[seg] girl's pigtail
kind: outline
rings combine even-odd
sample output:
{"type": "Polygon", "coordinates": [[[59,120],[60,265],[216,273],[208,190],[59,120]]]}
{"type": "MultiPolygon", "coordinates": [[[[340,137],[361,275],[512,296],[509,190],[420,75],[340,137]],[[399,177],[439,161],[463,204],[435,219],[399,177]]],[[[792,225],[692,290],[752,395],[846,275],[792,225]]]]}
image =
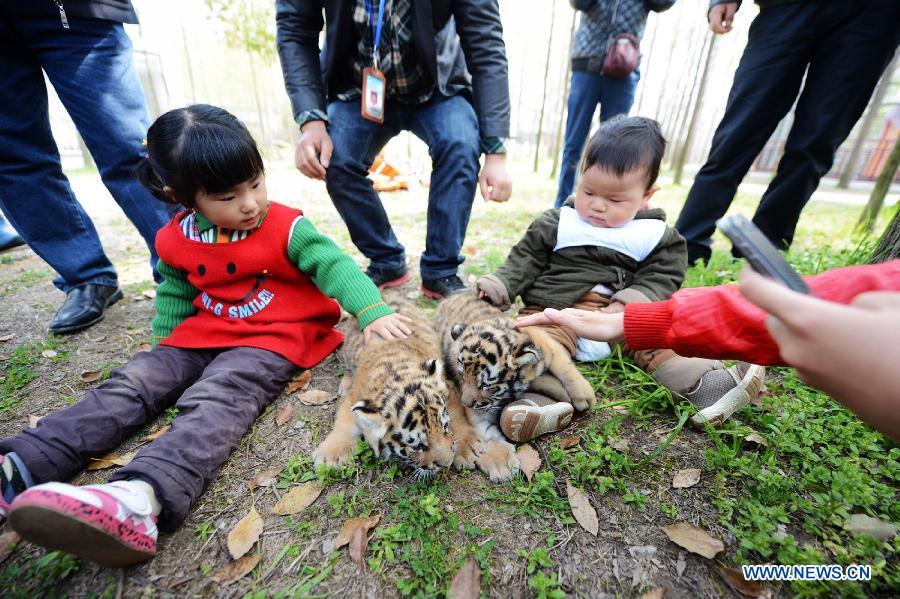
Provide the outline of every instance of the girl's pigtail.
{"type": "Polygon", "coordinates": [[[133,173],[139,182],[156,198],[168,204],[172,204],[176,203],[173,198],[164,191],[165,184],[156,171],[149,156],[145,155],[134,168],[133,173]]]}

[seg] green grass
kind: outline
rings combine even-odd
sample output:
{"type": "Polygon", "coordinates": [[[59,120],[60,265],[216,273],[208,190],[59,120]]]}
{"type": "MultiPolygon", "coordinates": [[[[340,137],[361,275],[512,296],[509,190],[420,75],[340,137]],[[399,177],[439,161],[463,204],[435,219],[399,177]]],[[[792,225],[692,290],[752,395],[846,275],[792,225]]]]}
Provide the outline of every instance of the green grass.
{"type": "Polygon", "coordinates": [[[11,561],[2,566],[0,570],[0,588],[4,597],[11,599],[29,599],[33,597],[61,598],[69,594],[63,589],[62,584],[81,569],[81,562],[72,555],[55,551],[43,555],[27,562],[11,561]]]}
{"type": "Polygon", "coordinates": [[[0,420],[7,419],[13,416],[17,407],[26,394],[26,389],[30,382],[38,376],[38,364],[43,359],[48,359],[55,363],[65,362],[68,358],[68,353],[65,349],[65,343],[62,337],[51,335],[43,342],[19,345],[9,355],[4,357],[0,369],[0,420]],[[43,358],[41,353],[47,350],[53,350],[57,354],[51,358],[43,358]]]}

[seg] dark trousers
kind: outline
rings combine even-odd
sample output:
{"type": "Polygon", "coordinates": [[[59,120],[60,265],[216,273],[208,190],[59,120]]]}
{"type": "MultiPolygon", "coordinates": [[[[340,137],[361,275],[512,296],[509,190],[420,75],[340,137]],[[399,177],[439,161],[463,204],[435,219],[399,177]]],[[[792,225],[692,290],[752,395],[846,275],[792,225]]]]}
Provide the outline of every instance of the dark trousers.
{"type": "Polygon", "coordinates": [[[421,105],[405,105],[389,99],[386,104],[384,123],[380,124],[361,118],[359,100],[331,102],[328,107],[329,132],[334,145],[333,154],[326,175],[327,190],[335,206],[348,228],[352,241],[375,270],[392,270],[406,266],[405,248],[396,237],[384,208],[367,175],[374,158],[387,142],[403,130],[409,130],[427,144],[433,165],[427,210],[426,245],[420,260],[420,272],[423,279],[437,279],[456,274],[458,267],[463,261],[460,251],[465,235],[476,190],[481,149],[478,122],[472,105],[462,96],[443,97],[436,93],[432,99],[421,105]]]}
{"type": "Polygon", "coordinates": [[[110,480],[142,479],[152,485],[162,506],[159,529],[168,532],[176,530],[186,517],[192,504],[202,493],[264,408],[272,402],[299,368],[274,352],[246,347],[222,350],[189,350],[160,346],[151,351],[139,353],[127,363],[111,372],[110,378],[69,407],[41,419],[36,428],[24,430],[16,436],[0,441],[0,453],[15,451],[22,459],[37,483],[68,480],[84,468],[90,461],[111,451],[166,409],[174,406],[179,410],[169,430],[139,451],[131,463],[117,471],[110,480]]]}
{"type": "Polygon", "coordinates": [[[722,121],[715,132],[708,160],[696,177],[675,227],[687,239],[690,262],[711,257],[711,237],[717,220],[727,212],[739,184],[776,127],[794,103],[806,72],[806,78],[794,112],[794,120],[776,173],[752,219],[776,246],[785,250],[792,242],[799,215],[823,176],[832,166],[834,154],[863,112],[880,77],[900,41],[900,2],[896,0],[803,0],[762,9],[751,25],[748,42],[735,75],[722,121]]]}

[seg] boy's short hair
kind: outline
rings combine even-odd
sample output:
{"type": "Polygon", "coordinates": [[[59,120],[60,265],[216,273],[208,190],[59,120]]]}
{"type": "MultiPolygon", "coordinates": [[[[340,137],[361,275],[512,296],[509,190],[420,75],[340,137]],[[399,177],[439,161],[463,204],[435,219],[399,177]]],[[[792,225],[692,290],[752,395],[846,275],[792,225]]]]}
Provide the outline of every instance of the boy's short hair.
{"type": "Polygon", "coordinates": [[[601,124],[599,129],[590,139],[585,150],[581,168],[581,173],[594,166],[620,177],[627,173],[639,168],[645,169],[648,178],[647,190],[654,184],[658,176],[666,145],[666,141],[662,135],[658,121],[645,117],[615,117],[601,124]]]}

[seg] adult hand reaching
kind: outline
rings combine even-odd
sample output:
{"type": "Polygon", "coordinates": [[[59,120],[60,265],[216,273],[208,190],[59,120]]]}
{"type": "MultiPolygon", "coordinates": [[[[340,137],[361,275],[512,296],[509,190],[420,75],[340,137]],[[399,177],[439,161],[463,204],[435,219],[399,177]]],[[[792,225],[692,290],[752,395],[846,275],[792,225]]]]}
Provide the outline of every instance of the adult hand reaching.
{"type": "Polygon", "coordinates": [[[481,194],[485,200],[500,202],[505,202],[510,198],[512,189],[512,181],[505,164],[506,158],[506,154],[487,154],[485,158],[485,162],[478,179],[481,194]]]}
{"type": "Polygon", "coordinates": [[[327,131],[325,121],[310,121],[301,126],[301,136],[297,144],[295,152],[295,165],[300,172],[310,178],[324,180],[325,174],[330,162],[333,149],[332,141],[327,131]]]}
{"type": "Polygon", "coordinates": [[[778,346],[784,362],[795,367],[803,381],[826,392],[875,427],[895,439],[900,439],[900,358],[900,346],[896,337],[900,327],[900,292],[871,292],[860,294],[847,306],[797,293],[746,268],[740,277],[740,290],[747,299],[770,314],[765,324],[778,346]]]}
{"type": "Polygon", "coordinates": [[[599,341],[615,341],[621,339],[624,334],[624,311],[609,313],[598,312],[573,308],[568,308],[561,310],[547,308],[541,312],[522,317],[516,318],[516,327],[522,327],[551,324],[563,325],[573,330],[578,336],[599,341]]]}
{"type": "Polygon", "coordinates": [[[734,17],[738,8],[738,2],[727,2],[713,6],[709,11],[708,16],[709,26],[711,31],[717,34],[725,34],[731,31],[734,17]]]}

